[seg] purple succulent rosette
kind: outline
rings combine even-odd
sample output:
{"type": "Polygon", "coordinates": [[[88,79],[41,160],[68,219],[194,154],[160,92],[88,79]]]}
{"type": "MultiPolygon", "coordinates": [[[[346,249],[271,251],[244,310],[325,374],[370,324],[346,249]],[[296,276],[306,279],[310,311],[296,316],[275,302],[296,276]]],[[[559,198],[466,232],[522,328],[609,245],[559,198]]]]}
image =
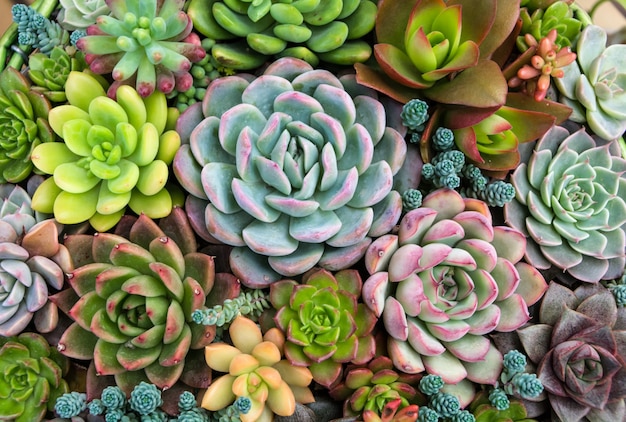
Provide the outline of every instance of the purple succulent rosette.
{"type": "Polygon", "coordinates": [[[583,130],[570,134],[565,128],[556,126],[549,130],[536,145],[529,159],[520,165],[511,176],[511,180],[517,191],[516,197],[504,207],[506,223],[525,234],[528,240],[525,252],[526,260],[540,270],[554,266],[566,271],[580,281],[596,283],[600,280],[611,280],[619,277],[624,271],[626,242],[626,161],[620,157],[617,142],[600,144],[583,130]]]}
{"type": "Polygon", "coordinates": [[[540,299],[547,286],[543,276],[528,264],[521,262],[526,244],[523,234],[506,226],[493,226],[490,211],[483,201],[462,198],[455,190],[440,189],[426,196],[421,207],[406,214],[399,224],[398,232],[380,237],[371,244],[365,256],[366,268],[371,275],[365,282],[363,288],[364,301],[377,315],[382,317],[388,336],[388,353],[397,368],[408,373],[419,373],[423,371],[440,376],[448,384],[464,385],[474,391],[468,380],[481,384],[495,384],[502,368],[502,356],[486,335],[494,331],[511,332],[529,321],[528,307],[540,299]]]}
{"type": "Polygon", "coordinates": [[[260,77],[253,78],[242,75],[221,78],[212,82],[202,103],[201,116],[197,106],[184,113],[179,119],[178,130],[184,141],[189,133],[189,144],[184,144],[178,152],[173,165],[176,178],[189,193],[186,209],[194,227],[203,238],[235,246],[229,258],[232,271],[249,287],[263,287],[286,276],[302,274],[316,265],[334,271],[349,267],[361,259],[372,238],[388,233],[399,219],[402,207],[400,194],[393,189],[394,176],[403,165],[407,147],[400,131],[390,127],[386,113],[400,108],[383,105],[374,91],[358,86],[351,75],[340,78],[325,70],[313,68],[305,62],[294,58],[283,58],[270,65],[260,77]]]}

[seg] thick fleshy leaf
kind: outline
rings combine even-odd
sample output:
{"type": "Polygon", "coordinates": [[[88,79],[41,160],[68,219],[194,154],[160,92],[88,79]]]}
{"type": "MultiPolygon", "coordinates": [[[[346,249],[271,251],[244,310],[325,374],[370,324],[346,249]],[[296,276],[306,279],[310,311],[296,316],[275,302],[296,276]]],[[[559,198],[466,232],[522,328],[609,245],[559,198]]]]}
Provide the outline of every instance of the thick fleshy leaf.
{"type": "Polygon", "coordinates": [[[422,359],[425,367],[429,374],[435,374],[440,376],[446,384],[455,384],[459,382],[467,376],[467,371],[462,363],[450,353],[446,351],[441,354],[434,356],[423,356],[422,359]]]}

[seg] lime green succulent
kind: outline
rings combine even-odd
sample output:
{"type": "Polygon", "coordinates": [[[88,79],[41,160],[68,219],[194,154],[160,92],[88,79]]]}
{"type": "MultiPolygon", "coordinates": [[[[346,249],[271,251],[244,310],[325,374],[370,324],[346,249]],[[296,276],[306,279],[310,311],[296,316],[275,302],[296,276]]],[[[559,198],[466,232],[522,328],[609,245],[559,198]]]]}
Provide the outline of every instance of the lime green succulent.
{"type": "Polygon", "coordinates": [[[68,384],[63,378],[69,367],[67,360],[54,349],[50,347],[48,343],[41,335],[34,333],[23,333],[16,337],[0,337],[0,421],[29,422],[42,420],[46,413],[53,410],[56,399],[69,391],[68,384]]]}
{"type": "Polygon", "coordinates": [[[33,90],[42,94],[51,101],[57,103],[64,103],[67,99],[64,89],[68,77],[71,71],[81,71],[87,66],[82,53],[78,52],[72,47],[63,48],[58,46],[53,48],[49,55],[41,53],[36,53],[30,56],[28,62],[29,68],[28,73],[29,77],[34,83],[33,90]]]}
{"type": "Polygon", "coordinates": [[[121,86],[117,91],[117,100],[110,99],[96,78],[87,73],[73,71],[69,75],[65,90],[69,104],[56,107],[49,113],[50,126],[65,142],[51,142],[39,145],[33,149],[32,160],[38,170],[52,176],[40,185],[33,196],[33,209],[52,214],[61,224],[74,224],[88,221],[96,230],[105,231],[116,225],[128,206],[137,214],[144,213],[152,218],[160,218],[169,214],[172,207],[171,195],[166,187],[169,174],[168,165],[180,143],[180,136],[173,130],[165,131],[168,110],[165,95],[159,91],[144,99],[131,86],[121,86]]]}

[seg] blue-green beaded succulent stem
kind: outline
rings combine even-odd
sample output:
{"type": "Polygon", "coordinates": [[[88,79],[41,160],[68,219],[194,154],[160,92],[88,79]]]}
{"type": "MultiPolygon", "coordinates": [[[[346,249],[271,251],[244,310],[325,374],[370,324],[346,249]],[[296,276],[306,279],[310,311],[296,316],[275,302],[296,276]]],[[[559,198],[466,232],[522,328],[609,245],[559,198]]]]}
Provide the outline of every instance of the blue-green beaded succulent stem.
{"type": "Polygon", "coordinates": [[[107,410],[108,411],[117,409],[121,409],[125,406],[126,402],[126,396],[119,387],[115,386],[110,386],[105,388],[101,394],[101,399],[102,403],[107,410]]]}
{"type": "Polygon", "coordinates": [[[89,411],[90,414],[97,416],[104,414],[106,410],[106,408],[100,399],[93,399],[88,405],[87,407],[89,411]]]}
{"type": "Polygon", "coordinates": [[[178,407],[181,412],[191,410],[198,405],[197,404],[195,397],[191,392],[187,391],[185,391],[179,396],[178,407]]]}
{"type": "Polygon", "coordinates": [[[403,125],[413,132],[421,132],[424,128],[424,123],[429,119],[428,110],[428,105],[425,101],[418,99],[412,99],[404,105],[400,116],[402,120],[403,125]]]}
{"type": "Polygon", "coordinates": [[[459,401],[457,397],[451,394],[439,392],[431,396],[429,402],[429,406],[443,417],[445,418],[449,418],[457,414],[461,410],[459,401]]]}
{"type": "Polygon", "coordinates": [[[263,311],[271,306],[264,292],[259,289],[252,289],[254,290],[242,292],[237,298],[224,300],[221,305],[217,305],[212,308],[197,309],[191,314],[192,319],[196,324],[209,325],[214,325],[221,327],[231,322],[239,315],[245,315],[255,320],[263,311]]]}
{"type": "Polygon", "coordinates": [[[420,406],[418,412],[418,417],[417,422],[438,422],[440,418],[440,416],[438,412],[428,407],[424,406],[420,406]]]}
{"type": "Polygon", "coordinates": [[[524,372],[527,362],[526,356],[522,353],[517,350],[511,350],[504,355],[503,362],[504,368],[507,374],[513,376],[514,374],[524,372]]]}
{"type": "Polygon", "coordinates": [[[407,212],[420,207],[422,203],[423,196],[421,192],[416,189],[407,189],[402,195],[402,202],[404,211],[407,212]]]}
{"type": "Polygon", "coordinates": [[[442,127],[438,127],[432,139],[432,145],[435,150],[443,152],[451,150],[454,145],[454,135],[451,129],[442,127]]]}
{"type": "Polygon", "coordinates": [[[451,418],[450,417],[450,422],[476,422],[476,418],[475,417],[472,413],[467,410],[462,410],[451,418]]]}
{"type": "Polygon", "coordinates": [[[510,402],[504,390],[496,388],[490,392],[489,396],[489,400],[492,406],[498,410],[501,411],[508,409],[510,405],[510,402]]]}
{"type": "Polygon", "coordinates": [[[536,374],[522,373],[515,375],[511,381],[510,385],[512,385],[514,389],[522,398],[529,399],[535,398],[542,393],[544,388],[541,382],[537,377],[536,374]]]}
{"type": "Polygon", "coordinates": [[[143,381],[135,387],[131,393],[130,398],[128,403],[131,409],[142,415],[147,415],[155,411],[163,402],[161,395],[161,391],[153,384],[149,384],[143,381]]]}
{"type": "Polygon", "coordinates": [[[71,418],[77,416],[87,408],[86,399],[86,393],[71,392],[64,394],[58,398],[55,403],[55,411],[59,417],[64,418],[71,418]]]}
{"type": "Polygon", "coordinates": [[[433,395],[439,392],[440,389],[444,386],[444,382],[441,376],[429,374],[425,376],[420,380],[419,384],[419,388],[422,393],[428,395],[433,395]]]}

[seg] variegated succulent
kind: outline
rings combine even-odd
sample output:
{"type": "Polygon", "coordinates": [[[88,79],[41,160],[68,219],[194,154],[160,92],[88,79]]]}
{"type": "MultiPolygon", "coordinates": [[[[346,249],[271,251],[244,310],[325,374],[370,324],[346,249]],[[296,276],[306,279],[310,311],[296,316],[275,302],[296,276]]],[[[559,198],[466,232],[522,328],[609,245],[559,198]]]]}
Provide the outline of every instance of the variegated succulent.
{"type": "Polygon", "coordinates": [[[537,376],[543,385],[551,407],[559,420],[568,422],[625,420],[626,416],[626,313],[618,309],[612,293],[600,283],[592,284],[586,283],[573,290],[552,281],[544,297],[535,323],[518,330],[519,337],[531,361],[537,365],[537,376]]]}
{"type": "Polygon", "coordinates": [[[36,146],[31,154],[32,161],[38,170],[52,176],[41,184],[33,196],[33,208],[38,211],[52,214],[61,224],[75,224],[87,221],[98,231],[105,231],[117,224],[128,206],[137,214],[144,213],[153,218],[162,218],[170,213],[173,203],[167,184],[170,164],[181,141],[175,130],[165,130],[168,111],[165,95],[159,91],[144,99],[130,85],[118,88],[116,100],[109,98],[99,80],[89,73],[72,71],[68,78],[65,91],[69,104],[54,107],[49,114],[50,125],[64,142],[48,142],[36,146]]]}
{"type": "Polygon", "coordinates": [[[375,350],[374,338],[372,332],[377,320],[373,312],[362,303],[358,303],[361,296],[362,280],[357,270],[342,270],[334,275],[327,270],[319,269],[312,269],[303,276],[300,283],[294,280],[281,280],[272,284],[270,290],[270,299],[272,304],[278,311],[274,319],[278,327],[286,333],[285,356],[293,365],[309,367],[315,381],[328,387],[337,381],[341,373],[344,363],[364,364],[374,356],[375,350]]]}
{"type": "Polygon", "coordinates": [[[51,219],[39,221],[30,206],[31,200],[27,192],[18,185],[2,184],[0,188],[0,197],[3,201],[0,218],[0,335],[9,337],[20,334],[34,318],[35,326],[40,333],[49,332],[56,327],[58,320],[57,306],[47,300],[50,293],[62,289],[64,282],[64,274],[72,270],[71,259],[67,250],[59,241],[59,230],[58,223],[51,219]]]}
{"type": "Polygon", "coordinates": [[[586,282],[595,282],[617,278],[623,271],[625,263],[626,233],[626,161],[619,156],[619,149],[615,143],[600,145],[582,129],[570,135],[566,128],[555,126],[536,145],[528,161],[520,165],[510,178],[517,191],[516,198],[504,207],[507,224],[522,232],[527,238],[525,257],[528,262],[537,268],[544,269],[554,266],[568,272],[579,280],[586,282]]]}
{"type": "Polygon", "coordinates": [[[177,153],[173,164],[176,177],[189,194],[186,209],[195,228],[202,237],[235,246],[230,256],[231,269],[244,283],[252,287],[263,287],[286,276],[302,274],[316,265],[332,270],[346,268],[361,259],[372,238],[387,233],[396,223],[402,210],[401,195],[393,189],[394,177],[403,164],[407,148],[401,133],[392,127],[395,109],[400,114],[399,103],[382,104],[376,97],[375,92],[356,85],[352,74],[339,79],[327,70],[314,69],[304,61],[292,58],[282,58],[270,65],[261,76],[253,79],[242,76],[231,76],[214,80],[209,87],[201,108],[190,108],[178,119],[178,130],[184,143],[190,133],[189,145],[183,144],[177,153]]]}
{"type": "Polygon", "coordinates": [[[389,355],[398,369],[408,373],[426,372],[439,376],[448,384],[467,385],[469,380],[477,383],[494,384],[502,368],[502,356],[486,335],[493,331],[512,331],[529,321],[528,307],[539,299],[547,286],[541,274],[529,265],[520,261],[523,256],[526,242],[523,234],[506,226],[493,226],[491,213],[483,201],[462,198],[455,190],[441,189],[428,195],[420,208],[407,213],[400,222],[397,234],[389,234],[376,239],[370,246],[365,256],[365,264],[370,276],[363,285],[363,301],[382,318],[389,337],[387,346],[389,355]]]}
{"type": "Polygon", "coordinates": [[[213,257],[197,252],[194,234],[182,210],[176,207],[172,213],[157,224],[143,213],[129,229],[129,238],[109,233],[99,233],[95,235],[70,235],[64,241],[74,260],[75,268],[68,276],[71,287],[79,298],[69,309],[68,314],[75,321],[63,334],[59,342],[59,348],[66,356],[79,359],[93,360],[96,373],[102,375],[114,375],[118,386],[129,392],[139,379],[146,379],[163,389],[171,388],[180,377],[186,364],[190,365],[194,360],[189,358],[189,349],[201,349],[213,340],[216,327],[192,324],[191,315],[193,311],[205,305],[207,294],[212,290],[214,279],[213,257]]]}
{"type": "Polygon", "coordinates": [[[274,415],[290,416],[295,412],[296,403],[306,404],[314,401],[313,395],[308,387],[312,379],[311,373],[307,368],[293,365],[282,357],[285,339],[283,333],[278,328],[272,328],[263,335],[259,327],[251,320],[240,315],[232,323],[229,328],[230,339],[233,345],[221,342],[208,345],[205,349],[206,363],[215,371],[226,373],[215,379],[203,395],[201,406],[206,409],[216,411],[225,408],[240,397],[250,398],[251,404],[248,412],[239,414],[242,422],[270,422],[274,420],[274,415]]]}
{"type": "Polygon", "coordinates": [[[620,137],[626,129],[626,45],[622,44],[607,45],[607,34],[604,28],[594,25],[589,25],[582,30],[574,48],[578,60],[563,68],[564,76],[555,80],[555,84],[562,95],[560,101],[573,108],[573,112],[570,119],[577,122],[587,124],[595,134],[607,140],[611,140],[620,137]]]}

